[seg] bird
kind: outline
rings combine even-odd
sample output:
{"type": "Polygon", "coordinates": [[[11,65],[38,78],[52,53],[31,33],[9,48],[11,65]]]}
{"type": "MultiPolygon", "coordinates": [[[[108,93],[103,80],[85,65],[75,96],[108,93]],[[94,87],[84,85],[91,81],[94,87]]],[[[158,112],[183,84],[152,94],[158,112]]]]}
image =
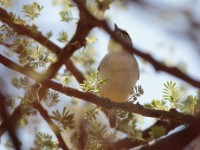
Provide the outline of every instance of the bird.
{"type": "MultiPolygon", "coordinates": [[[[100,62],[100,63],[98,67],[98,77],[106,81],[105,82],[105,83],[100,85],[100,91],[98,95],[102,97],[107,98],[114,102],[127,102],[130,95],[130,91],[134,91],[132,90],[140,76],[139,70],[139,66],[137,61],[135,58],[133,53],[124,48],[121,44],[116,41],[111,37],[108,44],[108,52],[103,58],[100,62]]],[[[116,36],[125,43],[130,46],[133,46],[132,41],[129,35],[125,30],[121,29],[115,24],[114,27],[114,31],[113,31],[116,36]]],[[[110,112],[105,111],[107,112],[105,112],[108,117],[110,124],[111,128],[116,127],[117,123],[117,120],[116,115],[111,112],[110,112]]]]}

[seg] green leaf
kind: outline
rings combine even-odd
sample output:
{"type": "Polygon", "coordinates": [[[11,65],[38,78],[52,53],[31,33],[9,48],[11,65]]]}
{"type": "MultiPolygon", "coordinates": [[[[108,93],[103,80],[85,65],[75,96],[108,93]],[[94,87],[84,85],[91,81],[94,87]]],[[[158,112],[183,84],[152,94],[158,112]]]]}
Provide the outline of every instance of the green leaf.
{"type": "Polygon", "coordinates": [[[84,114],[84,118],[90,121],[95,120],[96,120],[96,116],[99,114],[100,108],[98,107],[96,107],[88,111],[84,114]]]}
{"type": "Polygon", "coordinates": [[[11,108],[14,109],[16,105],[16,103],[15,99],[10,96],[8,96],[8,98],[6,100],[6,105],[11,108]]]}
{"type": "Polygon", "coordinates": [[[100,91],[100,85],[105,83],[107,81],[105,80],[104,80],[98,77],[98,71],[94,71],[96,72],[92,72],[90,75],[87,79],[88,80],[85,80],[83,84],[80,84],[84,91],[89,92],[96,94],[100,91]]]}
{"type": "Polygon", "coordinates": [[[12,12],[9,12],[10,19],[14,21],[15,23],[20,24],[26,25],[27,24],[25,20],[24,20],[19,16],[15,16],[17,15],[12,12]]]}
{"type": "Polygon", "coordinates": [[[66,107],[64,107],[62,113],[61,113],[57,110],[52,112],[53,114],[54,115],[50,117],[53,117],[51,118],[58,122],[57,126],[59,127],[62,132],[62,129],[68,129],[66,128],[73,129],[76,127],[76,126],[74,118],[74,114],[71,114],[69,109],[68,111],[66,107]]]}
{"type": "Polygon", "coordinates": [[[34,143],[40,148],[44,149],[45,150],[49,149],[53,150],[57,150],[59,149],[58,147],[58,143],[53,141],[52,139],[52,135],[48,134],[49,133],[38,132],[35,137],[34,143]]]}
{"type": "Polygon", "coordinates": [[[166,134],[165,128],[162,126],[153,126],[152,128],[151,126],[151,131],[149,132],[150,136],[150,139],[155,139],[160,137],[166,134]]]}
{"type": "Polygon", "coordinates": [[[15,37],[16,34],[15,33],[13,29],[11,28],[6,24],[2,24],[0,27],[0,29],[1,33],[0,31],[1,39],[6,40],[12,38],[10,37],[15,37]]]}
{"type": "Polygon", "coordinates": [[[40,12],[43,8],[43,6],[41,6],[35,2],[31,4],[24,5],[23,8],[22,12],[24,12],[25,16],[26,17],[27,17],[31,20],[33,20],[40,15],[40,12]]]}
{"type": "Polygon", "coordinates": [[[54,32],[50,31],[46,33],[46,37],[49,38],[51,38],[53,34],[53,33],[54,32]]]}
{"type": "Polygon", "coordinates": [[[11,0],[0,0],[0,3],[1,7],[6,8],[11,5],[12,5],[12,4],[11,0]]]}
{"type": "Polygon", "coordinates": [[[133,90],[132,88],[130,91],[130,94],[132,94],[129,99],[132,103],[133,102],[137,100],[137,98],[144,94],[144,91],[141,85],[137,85],[139,86],[135,86],[133,90]]]}
{"type": "Polygon", "coordinates": [[[185,113],[193,115],[195,114],[195,111],[196,113],[199,109],[197,105],[197,101],[198,103],[197,98],[198,97],[191,95],[189,95],[186,100],[182,103],[184,105],[181,106],[181,110],[185,113]]]}
{"type": "Polygon", "coordinates": [[[78,143],[79,135],[77,131],[76,131],[72,133],[70,137],[70,141],[73,145],[77,145],[78,143]]]}
{"type": "Polygon", "coordinates": [[[88,139],[89,139],[88,143],[91,140],[98,140],[99,142],[99,144],[103,145],[105,147],[111,143],[115,142],[117,138],[117,135],[112,133],[111,131],[110,133],[107,126],[102,124],[102,123],[96,121],[92,121],[90,126],[87,131],[87,132],[89,136],[88,139]]]}
{"type": "Polygon", "coordinates": [[[64,43],[64,44],[68,42],[68,34],[66,32],[62,31],[59,35],[58,39],[57,40],[62,43],[64,43]]]}
{"type": "Polygon", "coordinates": [[[43,102],[45,102],[45,103],[48,107],[52,107],[56,105],[60,100],[59,99],[59,93],[55,91],[52,91],[48,90],[48,92],[46,96],[44,97],[43,102]]]}
{"type": "Polygon", "coordinates": [[[69,11],[64,10],[60,12],[61,21],[68,22],[73,20],[72,15],[70,11],[69,11]]]}
{"type": "Polygon", "coordinates": [[[29,81],[27,76],[18,78],[16,77],[11,80],[11,83],[15,88],[20,89],[21,88],[26,89],[29,81]]]}
{"type": "Polygon", "coordinates": [[[99,141],[97,140],[91,139],[90,141],[89,139],[84,148],[84,150],[104,150],[105,149],[103,144],[99,141]]]}
{"type": "Polygon", "coordinates": [[[150,104],[145,104],[145,107],[155,109],[161,110],[165,110],[166,111],[170,109],[166,106],[166,102],[163,100],[159,100],[153,99],[155,100],[152,100],[150,104]]]}
{"type": "Polygon", "coordinates": [[[87,37],[86,38],[86,44],[91,44],[97,41],[97,38],[92,35],[91,35],[87,37]]]}
{"type": "Polygon", "coordinates": [[[176,103],[178,103],[179,99],[179,95],[175,81],[174,83],[171,81],[166,81],[168,82],[164,84],[165,89],[164,87],[163,92],[163,99],[169,101],[170,103],[170,109],[175,107],[176,103]]]}
{"type": "Polygon", "coordinates": [[[111,3],[115,2],[112,0],[95,0],[97,4],[98,8],[99,9],[104,12],[105,11],[110,8],[111,3]]]}

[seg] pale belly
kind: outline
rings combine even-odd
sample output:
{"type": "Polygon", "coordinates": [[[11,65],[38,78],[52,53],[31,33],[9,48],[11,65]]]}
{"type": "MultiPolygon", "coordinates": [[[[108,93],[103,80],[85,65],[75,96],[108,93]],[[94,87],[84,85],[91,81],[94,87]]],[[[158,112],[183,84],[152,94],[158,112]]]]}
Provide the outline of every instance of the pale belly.
{"type": "Polygon", "coordinates": [[[120,54],[121,55],[110,55],[112,56],[107,55],[102,61],[102,65],[100,67],[99,73],[99,77],[106,80],[106,83],[100,86],[100,96],[108,98],[113,101],[120,102],[125,102],[127,101],[130,94],[130,90],[134,87],[135,84],[138,79],[138,71],[139,71],[137,62],[136,61],[132,56],[128,57],[125,54],[124,56],[120,54]]]}

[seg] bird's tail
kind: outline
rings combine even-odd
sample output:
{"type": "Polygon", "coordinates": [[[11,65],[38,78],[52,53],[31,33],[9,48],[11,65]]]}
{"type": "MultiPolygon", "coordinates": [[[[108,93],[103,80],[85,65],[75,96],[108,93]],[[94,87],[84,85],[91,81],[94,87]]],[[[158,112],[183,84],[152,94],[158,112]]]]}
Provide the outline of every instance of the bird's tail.
{"type": "Polygon", "coordinates": [[[111,128],[116,128],[118,125],[118,120],[116,114],[114,112],[106,110],[103,110],[103,111],[107,117],[109,121],[109,123],[111,128]]]}

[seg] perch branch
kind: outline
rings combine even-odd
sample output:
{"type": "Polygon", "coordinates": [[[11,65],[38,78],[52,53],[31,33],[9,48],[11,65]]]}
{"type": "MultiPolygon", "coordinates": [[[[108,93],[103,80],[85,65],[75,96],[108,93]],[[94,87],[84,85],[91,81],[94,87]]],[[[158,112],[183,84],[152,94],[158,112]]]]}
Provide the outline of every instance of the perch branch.
{"type": "Polygon", "coordinates": [[[99,20],[90,14],[88,11],[85,7],[83,1],[78,0],[74,0],[77,4],[79,8],[79,10],[86,15],[90,23],[94,26],[101,27],[107,32],[111,35],[112,39],[113,37],[114,39],[125,47],[127,51],[131,51],[130,52],[135,54],[148,62],[153,66],[156,71],[163,71],[176,77],[183,80],[183,81],[187,82],[195,87],[200,88],[200,81],[197,80],[184,73],[179,69],[175,67],[168,67],[162,64],[153,58],[150,54],[146,53],[140,51],[134,47],[132,47],[128,45],[124,42],[116,35],[110,29],[105,21],[99,20]]]}
{"type": "MultiPolygon", "coordinates": [[[[99,106],[104,107],[108,109],[120,109],[125,111],[134,113],[149,117],[153,117],[158,118],[165,120],[165,119],[170,120],[174,122],[181,123],[190,123],[193,117],[192,116],[183,114],[176,111],[166,111],[150,109],[138,104],[126,103],[120,103],[112,102],[108,99],[103,98],[87,92],[82,92],[78,90],[72,88],[66,87],[58,83],[51,80],[47,80],[47,81],[43,83],[46,87],[62,93],[68,96],[74,97],[93,103],[99,106]]],[[[37,81],[38,79],[41,75],[29,68],[25,68],[13,62],[7,58],[1,55],[0,56],[0,62],[5,66],[11,69],[19,72],[30,77],[31,78],[37,81]]]]}
{"type": "MultiPolygon", "coordinates": [[[[56,54],[57,55],[61,55],[61,54],[63,50],[55,44],[45,37],[42,33],[33,31],[30,29],[30,27],[22,25],[15,23],[11,20],[9,15],[8,15],[7,11],[0,7],[0,20],[8,25],[12,28],[13,28],[15,32],[19,35],[22,35],[27,36],[33,39],[39,43],[44,46],[52,52],[56,54]]],[[[65,63],[67,68],[75,77],[79,82],[83,83],[84,79],[85,79],[82,73],[76,68],[71,59],[67,60],[65,60],[65,63]]],[[[2,42],[0,44],[5,46],[8,48],[10,48],[12,45],[2,42]]],[[[77,49],[79,48],[78,46],[77,49]]]]}

